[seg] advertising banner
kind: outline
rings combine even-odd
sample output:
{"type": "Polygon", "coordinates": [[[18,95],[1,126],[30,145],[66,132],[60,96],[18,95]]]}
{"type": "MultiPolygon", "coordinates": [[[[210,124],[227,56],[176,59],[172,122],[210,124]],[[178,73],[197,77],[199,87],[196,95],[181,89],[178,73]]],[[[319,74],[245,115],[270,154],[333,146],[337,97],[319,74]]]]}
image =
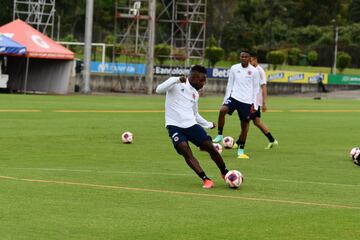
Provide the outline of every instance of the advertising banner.
{"type": "MultiPolygon", "coordinates": [[[[190,71],[190,66],[189,68],[181,67],[160,66],[159,66],[155,66],[154,69],[154,75],[163,75],[174,76],[189,75],[190,71]]],[[[229,69],[221,68],[207,68],[207,78],[218,78],[227,79],[228,75],[229,69]]]]}
{"type": "Polygon", "coordinates": [[[360,85],[360,76],[350,75],[334,75],[330,74],[329,77],[329,84],[338,84],[355,85],[360,85]]]}
{"type": "Polygon", "coordinates": [[[267,79],[268,82],[272,82],[293,83],[316,83],[321,79],[324,84],[328,84],[328,74],[326,73],[316,73],[304,72],[284,71],[266,71],[267,79]]]}
{"type": "Polygon", "coordinates": [[[207,71],[207,77],[210,78],[218,78],[227,79],[228,77],[228,76],[230,69],[222,68],[208,68],[207,71]]]}
{"type": "Polygon", "coordinates": [[[183,67],[179,67],[161,66],[154,66],[154,75],[161,75],[176,76],[189,75],[190,71],[190,66],[189,68],[183,67]]]}
{"type": "Polygon", "coordinates": [[[96,73],[110,73],[115,74],[144,75],[146,71],[146,67],[145,64],[140,64],[120,63],[108,63],[110,62],[105,63],[92,61],[91,64],[91,72],[96,73]]]}

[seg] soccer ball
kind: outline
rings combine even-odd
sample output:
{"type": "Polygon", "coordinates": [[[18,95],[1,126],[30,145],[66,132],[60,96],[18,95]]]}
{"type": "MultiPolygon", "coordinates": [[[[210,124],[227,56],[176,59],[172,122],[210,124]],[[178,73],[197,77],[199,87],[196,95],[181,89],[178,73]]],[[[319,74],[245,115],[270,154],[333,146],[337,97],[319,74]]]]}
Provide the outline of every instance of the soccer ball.
{"type": "Polygon", "coordinates": [[[133,134],[131,132],[128,131],[124,132],[121,136],[122,142],[128,144],[132,143],[133,139],[133,134]]]}
{"type": "Polygon", "coordinates": [[[236,188],[240,187],[240,186],[243,182],[243,177],[242,173],[236,170],[230,170],[225,176],[225,181],[227,185],[231,188],[236,188]]]}
{"type": "Polygon", "coordinates": [[[230,136],[226,136],[225,138],[224,136],[223,143],[224,147],[227,149],[231,149],[233,147],[234,143],[234,139],[230,136]]]}
{"type": "Polygon", "coordinates": [[[215,148],[219,153],[220,154],[221,154],[223,149],[221,145],[222,144],[216,143],[213,144],[215,148]]]}
{"type": "Polygon", "coordinates": [[[356,158],[356,154],[358,156],[360,152],[360,147],[355,147],[351,149],[350,154],[350,158],[353,160],[357,159],[356,158]]]}
{"type": "Polygon", "coordinates": [[[360,165],[360,147],[355,147],[351,149],[350,154],[351,159],[353,160],[354,164],[360,165]]]}

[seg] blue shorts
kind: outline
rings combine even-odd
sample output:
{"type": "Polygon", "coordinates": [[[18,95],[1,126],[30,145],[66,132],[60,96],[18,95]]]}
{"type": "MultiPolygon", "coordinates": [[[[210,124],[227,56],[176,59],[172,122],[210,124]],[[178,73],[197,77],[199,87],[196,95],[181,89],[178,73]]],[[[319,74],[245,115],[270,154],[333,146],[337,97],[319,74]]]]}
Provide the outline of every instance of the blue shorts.
{"type": "Polygon", "coordinates": [[[204,142],[204,141],[209,140],[211,141],[211,137],[207,135],[206,131],[205,131],[200,125],[196,124],[188,128],[182,128],[175,126],[170,125],[166,126],[167,130],[168,130],[169,136],[172,140],[175,149],[178,144],[185,141],[185,142],[189,141],[191,142],[198,147],[204,142]]]}
{"type": "Polygon", "coordinates": [[[251,119],[253,120],[258,117],[259,118],[261,118],[261,107],[259,106],[258,110],[253,113],[251,113],[251,119]]]}
{"type": "Polygon", "coordinates": [[[225,102],[223,105],[228,107],[229,110],[228,113],[230,116],[236,109],[238,113],[238,115],[241,121],[249,121],[251,117],[251,104],[244,103],[237,100],[231,97],[229,97],[225,102]]]}

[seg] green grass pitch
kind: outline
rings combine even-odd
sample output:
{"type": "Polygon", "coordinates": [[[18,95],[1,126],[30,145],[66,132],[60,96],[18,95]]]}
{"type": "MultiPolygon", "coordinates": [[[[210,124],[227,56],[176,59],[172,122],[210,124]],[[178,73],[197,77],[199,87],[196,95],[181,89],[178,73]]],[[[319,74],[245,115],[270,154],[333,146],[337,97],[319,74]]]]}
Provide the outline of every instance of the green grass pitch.
{"type": "MultiPolygon", "coordinates": [[[[207,154],[191,146],[209,177],[213,178],[216,185],[214,189],[206,190],[201,188],[201,182],[175,151],[164,127],[164,96],[45,96],[0,94],[0,240],[26,239],[43,240],[56,239],[122,239],[182,239],[187,240],[204,239],[211,240],[228,239],[257,240],[336,239],[347,240],[360,239],[360,167],[353,164],[349,158],[349,152],[352,147],[360,145],[360,100],[331,99],[315,100],[309,98],[269,97],[268,102],[269,113],[263,113],[263,120],[279,142],[279,147],[270,151],[264,150],[268,140],[252,124],[246,145],[246,153],[251,156],[251,160],[237,159],[235,150],[224,150],[222,155],[229,169],[239,169],[245,176],[245,181],[239,190],[226,188],[216,167],[207,154]],[[121,144],[120,137],[123,131],[133,131],[135,139],[133,144],[121,144]]],[[[200,101],[201,115],[211,121],[217,121],[217,111],[222,101],[222,96],[204,96],[200,101]]],[[[235,115],[226,119],[224,134],[237,138],[239,131],[239,120],[235,115]]],[[[208,130],[209,134],[214,137],[217,130],[208,130]]]]}

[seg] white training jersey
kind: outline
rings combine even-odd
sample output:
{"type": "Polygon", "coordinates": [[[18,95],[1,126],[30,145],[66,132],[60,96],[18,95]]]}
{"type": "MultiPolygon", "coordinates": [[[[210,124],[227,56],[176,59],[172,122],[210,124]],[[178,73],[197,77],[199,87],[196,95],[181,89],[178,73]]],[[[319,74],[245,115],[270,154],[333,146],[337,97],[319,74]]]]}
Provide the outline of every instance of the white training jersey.
{"type": "Polygon", "coordinates": [[[183,128],[188,128],[196,124],[198,124],[205,128],[212,128],[214,123],[206,121],[198,112],[198,104],[199,94],[197,90],[193,88],[187,79],[185,83],[180,83],[180,77],[170,77],[170,78],[156,87],[156,93],[166,93],[165,110],[165,126],[171,125],[183,128]]]}
{"type": "Polygon", "coordinates": [[[260,87],[257,97],[257,101],[259,104],[259,106],[262,106],[263,100],[263,96],[261,86],[265,84],[265,85],[267,84],[266,75],[266,74],[263,68],[259,65],[257,65],[256,68],[259,72],[260,80],[259,85],[260,83],[260,87]]]}
{"type": "Polygon", "coordinates": [[[259,91],[259,84],[260,80],[259,71],[254,67],[250,63],[245,69],[241,63],[233,65],[230,69],[229,75],[226,92],[225,94],[224,101],[231,96],[233,98],[241,102],[249,104],[254,104],[255,109],[258,109],[257,95],[259,91]]]}

